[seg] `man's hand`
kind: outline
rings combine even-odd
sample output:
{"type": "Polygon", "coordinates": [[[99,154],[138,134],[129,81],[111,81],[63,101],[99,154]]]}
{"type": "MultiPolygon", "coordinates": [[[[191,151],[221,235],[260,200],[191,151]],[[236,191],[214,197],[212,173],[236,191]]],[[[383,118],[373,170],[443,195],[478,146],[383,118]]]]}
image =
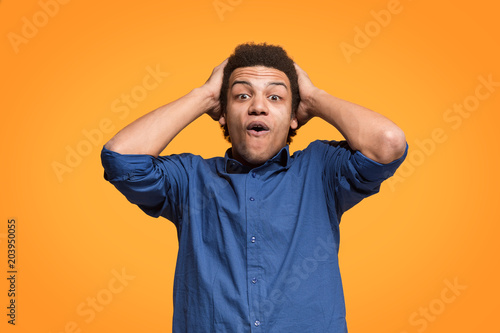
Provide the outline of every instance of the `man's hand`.
{"type": "Polygon", "coordinates": [[[315,116],[314,110],[313,99],[314,95],[318,93],[319,89],[312,83],[307,73],[302,69],[295,63],[294,63],[298,78],[299,91],[301,100],[298,107],[296,114],[297,119],[300,127],[306,123],[315,116]]]}
{"type": "Polygon", "coordinates": [[[200,116],[205,113],[209,114],[214,120],[219,120],[221,111],[219,97],[222,83],[223,69],[227,63],[227,59],[213,70],[212,74],[204,85],[195,89],[178,99],[156,109],[141,117],[125,127],[110,140],[106,143],[105,147],[110,150],[123,154],[145,154],[157,157],[177,134],[188,125],[200,116]]]}
{"type": "Polygon", "coordinates": [[[358,150],[366,156],[380,163],[388,163],[402,156],[406,148],[406,140],[403,131],[387,118],[373,111],[359,105],[337,98],[314,86],[305,71],[295,64],[298,77],[299,90],[301,99],[296,116],[300,127],[314,117],[319,117],[331,124],[343,135],[352,149],[358,150]]]}
{"type": "Polygon", "coordinates": [[[227,63],[228,59],[226,59],[220,64],[214,68],[211,75],[204,85],[201,88],[205,90],[210,98],[211,102],[211,106],[206,112],[210,117],[216,121],[218,121],[221,115],[221,108],[219,100],[223,76],[223,70],[227,63]]]}

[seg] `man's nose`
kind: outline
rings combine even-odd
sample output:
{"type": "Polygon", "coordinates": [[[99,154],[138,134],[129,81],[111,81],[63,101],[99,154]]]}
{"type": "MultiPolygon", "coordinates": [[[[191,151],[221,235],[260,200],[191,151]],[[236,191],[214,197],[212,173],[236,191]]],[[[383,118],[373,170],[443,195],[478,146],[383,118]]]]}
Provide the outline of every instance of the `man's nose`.
{"type": "Polygon", "coordinates": [[[257,95],[256,94],[253,98],[248,111],[250,115],[263,115],[261,114],[267,115],[268,111],[267,105],[266,104],[266,100],[265,96],[257,95]]]}

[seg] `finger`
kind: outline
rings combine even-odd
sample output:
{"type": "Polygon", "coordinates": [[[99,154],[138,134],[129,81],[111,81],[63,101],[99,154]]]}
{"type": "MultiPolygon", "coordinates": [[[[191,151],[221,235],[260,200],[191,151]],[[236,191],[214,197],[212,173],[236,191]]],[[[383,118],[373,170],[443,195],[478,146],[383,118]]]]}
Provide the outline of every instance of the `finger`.
{"type": "Polygon", "coordinates": [[[294,64],[295,68],[298,73],[300,72],[301,73],[305,73],[305,72],[298,64],[294,62],[294,64]]]}
{"type": "Polygon", "coordinates": [[[228,61],[228,58],[225,59],[225,60],[213,69],[211,74],[205,83],[207,83],[212,80],[218,80],[218,77],[222,76],[223,70],[223,69],[226,65],[228,61]]]}
{"type": "Polygon", "coordinates": [[[226,65],[228,61],[228,58],[226,58],[223,62],[216,67],[216,68],[220,68],[222,70],[226,65]]]}

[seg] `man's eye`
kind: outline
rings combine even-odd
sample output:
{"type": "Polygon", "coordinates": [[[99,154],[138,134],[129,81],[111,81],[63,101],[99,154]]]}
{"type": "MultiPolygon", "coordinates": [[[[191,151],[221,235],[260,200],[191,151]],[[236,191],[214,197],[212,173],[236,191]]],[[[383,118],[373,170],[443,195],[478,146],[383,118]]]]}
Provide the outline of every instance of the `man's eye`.
{"type": "Polygon", "coordinates": [[[273,95],[269,96],[270,99],[274,101],[278,101],[282,98],[280,96],[276,95],[273,95]]]}
{"type": "Polygon", "coordinates": [[[249,95],[247,94],[239,94],[235,97],[237,97],[237,99],[245,99],[249,98],[249,95]]]}

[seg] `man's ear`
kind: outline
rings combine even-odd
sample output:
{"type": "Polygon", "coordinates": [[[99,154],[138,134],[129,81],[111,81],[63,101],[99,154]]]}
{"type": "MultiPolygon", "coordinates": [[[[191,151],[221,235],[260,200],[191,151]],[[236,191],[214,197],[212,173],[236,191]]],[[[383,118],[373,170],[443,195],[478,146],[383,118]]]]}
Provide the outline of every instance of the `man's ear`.
{"type": "Polygon", "coordinates": [[[293,115],[291,120],[290,127],[290,128],[294,130],[297,129],[298,125],[298,121],[296,116],[294,115],[293,115]]]}
{"type": "Polygon", "coordinates": [[[223,113],[221,113],[221,115],[218,121],[219,121],[220,125],[223,126],[226,124],[225,114],[223,113]]]}

